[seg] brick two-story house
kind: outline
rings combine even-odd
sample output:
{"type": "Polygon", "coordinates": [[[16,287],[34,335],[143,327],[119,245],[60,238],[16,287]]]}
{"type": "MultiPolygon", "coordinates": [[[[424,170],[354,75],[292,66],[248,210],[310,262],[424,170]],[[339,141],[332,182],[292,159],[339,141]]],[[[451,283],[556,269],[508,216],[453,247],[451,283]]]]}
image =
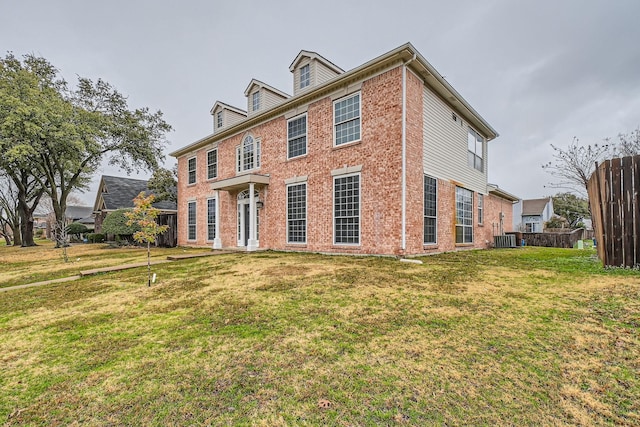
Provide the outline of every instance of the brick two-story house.
{"type": "Polygon", "coordinates": [[[247,111],[217,101],[212,109],[214,133],[170,154],[178,159],[178,245],[226,247],[344,253],[410,255],[490,245],[497,230],[510,231],[512,222],[512,204],[517,198],[487,183],[488,155],[487,143],[498,134],[410,43],[404,45],[346,72],[315,52],[301,51],[290,66],[293,77],[293,96],[289,95],[258,80],[252,80],[246,90],[247,111]]]}

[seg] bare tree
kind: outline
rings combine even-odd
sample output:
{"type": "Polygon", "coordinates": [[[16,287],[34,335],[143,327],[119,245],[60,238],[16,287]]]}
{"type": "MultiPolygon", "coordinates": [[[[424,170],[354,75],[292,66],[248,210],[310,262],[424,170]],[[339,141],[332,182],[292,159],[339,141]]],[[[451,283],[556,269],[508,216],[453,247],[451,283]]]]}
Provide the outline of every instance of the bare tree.
{"type": "Polygon", "coordinates": [[[0,170],[0,235],[4,238],[7,245],[13,244],[17,246],[21,245],[20,215],[18,208],[18,191],[12,180],[4,173],[0,170]]]}
{"type": "Polygon", "coordinates": [[[580,145],[578,137],[574,137],[573,140],[565,150],[552,144],[551,145],[554,151],[553,160],[542,166],[542,168],[555,177],[559,178],[559,182],[551,183],[549,187],[573,191],[586,197],[588,180],[595,169],[596,162],[600,162],[613,153],[608,139],[605,140],[605,144],[580,145]]]}
{"type": "Polygon", "coordinates": [[[640,127],[628,134],[624,134],[620,133],[618,136],[619,142],[616,147],[616,151],[621,157],[628,156],[632,156],[640,154],[640,127]]]}

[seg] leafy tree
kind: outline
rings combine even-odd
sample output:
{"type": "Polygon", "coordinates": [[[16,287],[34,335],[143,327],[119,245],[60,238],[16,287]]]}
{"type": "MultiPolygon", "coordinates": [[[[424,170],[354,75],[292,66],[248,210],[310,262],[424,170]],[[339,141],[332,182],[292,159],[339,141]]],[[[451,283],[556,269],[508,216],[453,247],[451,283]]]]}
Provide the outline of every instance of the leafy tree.
{"type": "Polygon", "coordinates": [[[554,212],[567,220],[570,228],[579,228],[578,225],[582,220],[582,219],[590,217],[589,205],[587,199],[583,198],[571,193],[566,192],[564,193],[559,193],[552,197],[553,201],[554,212]]]}
{"type": "Polygon", "coordinates": [[[553,215],[545,224],[545,228],[557,229],[562,228],[569,228],[569,224],[567,220],[563,217],[557,215],[553,215]]]}
{"type": "Polygon", "coordinates": [[[154,195],[152,194],[145,198],[145,192],[141,192],[134,200],[135,208],[131,211],[124,213],[128,219],[127,224],[131,226],[136,225],[140,228],[134,235],[134,240],[140,243],[147,243],[148,286],[151,286],[150,251],[150,242],[155,243],[157,235],[164,233],[169,227],[165,225],[161,226],[155,221],[160,211],[152,206],[154,199],[154,195]]]}
{"type": "Polygon", "coordinates": [[[3,151],[12,150],[11,155],[2,167],[8,171],[29,171],[29,177],[35,181],[38,191],[45,191],[50,198],[57,222],[63,221],[68,198],[72,191],[86,189],[92,174],[104,160],[128,172],[135,170],[154,170],[163,158],[162,149],[166,143],[165,134],[172,129],[163,119],[160,111],[153,113],[147,108],[129,109],[126,98],[108,83],[100,79],[95,82],[89,79],[80,77],[77,86],[71,89],[53,66],[44,59],[28,54],[22,63],[10,54],[1,62],[4,72],[0,76],[0,96],[0,147],[3,151]]]}
{"type": "Polygon", "coordinates": [[[629,134],[622,134],[622,133],[618,135],[619,142],[616,147],[617,151],[620,156],[632,156],[640,154],[640,126],[629,134]]]}
{"type": "Polygon", "coordinates": [[[578,138],[574,137],[573,141],[566,149],[562,149],[552,144],[551,145],[554,151],[553,160],[542,166],[550,174],[560,179],[559,182],[550,185],[554,188],[561,188],[571,190],[586,196],[588,181],[591,175],[595,170],[595,164],[605,159],[612,151],[609,143],[601,145],[596,144],[592,145],[580,145],[578,138]]]}
{"type": "Polygon", "coordinates": [[[138,231],[140,231],[140,227],[136,224],[128,224],[129,220],[125,214],[127,212],[131,211],[131,209],[119,209],[108,214],[105,218],[102,224],[102,233],[119,237],[128,238],[132,236],[138,231]]]}
{"type": "Polygon", "coordinates": [[[177,202],[177,165],[171,170],[160,168],[156,169],[147,184],[148,188],[154,193],[156,202],[163,201],[170,201],[177,202]]]}
{"type": "Polygon", "coordinates": [[[0,167],[12,181],[17,190],[18,213],[20,217],[21,237],[21,246],[35,246],[33,235],[33,214],[44,191],[42,180],[37,164],[39,140],[53,138],[57,131],[58,111],[63,101],[60,95],[62,84],[56,77],[55,69],[43,59],[28,55],[23,63],[10,53],[0,61],[0,153],[0,167]]]}

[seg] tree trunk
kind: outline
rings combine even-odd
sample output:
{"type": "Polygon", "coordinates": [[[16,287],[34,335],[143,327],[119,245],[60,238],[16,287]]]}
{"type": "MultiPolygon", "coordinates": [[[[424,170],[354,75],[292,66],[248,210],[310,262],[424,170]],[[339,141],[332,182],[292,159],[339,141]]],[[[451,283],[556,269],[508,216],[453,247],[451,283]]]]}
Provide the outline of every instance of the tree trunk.
{"type": "Polygon", "coordinates": [[[32,212],[29,208],[25,197],[19,194],[19,202],[20,224],[21,245],[19,246],[25,247],[36,246],[34,239],[34,234],[33,230],[34,222],[32,212]]]}
{"type": "Polygon", "coordinates": [[[12,227],[11,225],[13,236],[13,245],[16,246],[21,246],[22,244],[21,234],[21,230],[19,225],[13,225],[12,227]]]}

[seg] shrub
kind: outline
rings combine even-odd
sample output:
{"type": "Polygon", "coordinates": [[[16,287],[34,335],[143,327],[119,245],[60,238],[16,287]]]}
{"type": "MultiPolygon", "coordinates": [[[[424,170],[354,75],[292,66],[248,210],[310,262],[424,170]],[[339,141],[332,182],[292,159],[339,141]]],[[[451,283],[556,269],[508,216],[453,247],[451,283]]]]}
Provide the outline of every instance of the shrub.
{"type": "Polygon", "coordinates": [[[105,241],[105,235],[101,233],[90,233],[86,235],[87,239],[90,243],[101,243],[105,241]]]}
{"type": "Polygon", "coordinates": [[[102,224],[102,230],[104,234],[111,235],[122,238],[126,238],[132,235],[141,229],[136,224],[132,225],[127,225],[128,218],[124,214],[132,209],[119,209],[108,214],[102,224]]]}

